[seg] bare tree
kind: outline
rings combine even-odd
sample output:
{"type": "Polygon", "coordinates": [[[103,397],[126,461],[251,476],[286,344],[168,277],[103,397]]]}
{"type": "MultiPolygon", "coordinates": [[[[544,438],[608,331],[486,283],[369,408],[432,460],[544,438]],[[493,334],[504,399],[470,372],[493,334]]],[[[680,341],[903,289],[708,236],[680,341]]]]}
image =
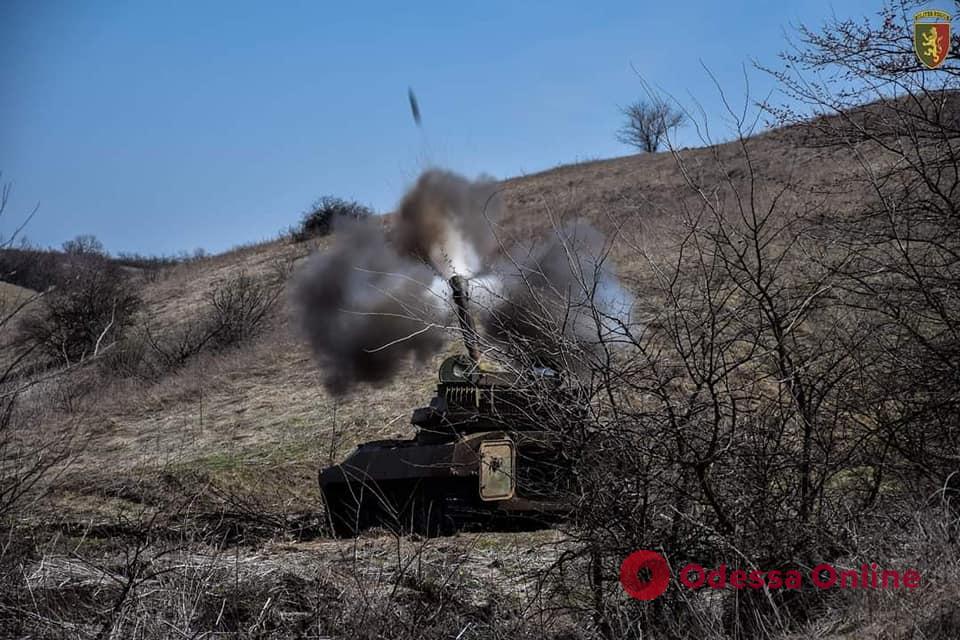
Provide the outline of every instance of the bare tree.
{"type": "Polygon", "coordinates": [[[652,153],[657,151],[665,141],[669,132],[683,123],[685,117],[682,113],[665,102],[659,100],[652,102],[640,100],[620,110],[628,120],[617,134],[617,138],[620,142],[635,147],[643,152],[652,153]]]}
{"type": "Polygon", "coordinates": [[[73,255],[106,255],[106,251],[101,241],[93,235],[89,234],[81,234],[70,240],[66,241],[62,244],[62,248],[65,253],[73,255]]]}

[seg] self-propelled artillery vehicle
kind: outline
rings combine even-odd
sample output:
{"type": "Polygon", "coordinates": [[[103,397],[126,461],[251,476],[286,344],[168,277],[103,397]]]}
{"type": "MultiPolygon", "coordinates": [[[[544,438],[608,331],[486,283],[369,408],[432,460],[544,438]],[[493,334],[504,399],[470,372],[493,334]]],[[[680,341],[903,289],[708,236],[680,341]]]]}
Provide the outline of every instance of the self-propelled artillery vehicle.
{"type": "Polygon", "coordinates": [[[386,527],[400,533],[415,532],[427,535],[443,535],[468,526],[537,526],[554,521],[567,511],[564,495],[572,483],[571,465],[561,446],[558,430],[544,427],[546,411],[554,410],[563,394],[559,371],[545,366],[521,375],[482,367],[476,331],[468,309],[468,282],[457,275],[449,281],[467,353],[449,357],[440,365],[436,394],[427,406],[415,410],[410,421],[417,431],[412,439],[379,440],[362,444],[342,462],[321,470],[319,480],[330,527],[336,536],[351,536],[368,527],[386,527]]]}

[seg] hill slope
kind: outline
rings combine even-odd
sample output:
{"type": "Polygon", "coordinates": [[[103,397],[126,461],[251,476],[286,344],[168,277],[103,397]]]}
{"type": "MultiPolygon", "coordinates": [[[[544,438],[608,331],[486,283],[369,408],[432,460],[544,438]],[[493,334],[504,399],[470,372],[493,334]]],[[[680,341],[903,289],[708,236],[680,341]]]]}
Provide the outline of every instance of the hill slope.
{"type": "MultiPolygon", "coordinates": [[[[77,491],[90,494],[115,485],[117,475],[174,467],[175,472],[212,474],[261,496],[275,508],[311,510],[317,503],[314,476],[317,467],[343,457],[357,442],[386,437],[408,437],[412,432],[407,420],[412,410],[430,400],[440,356],[428,362],[406,364],[401,374],[389,385],[358,388],[340,399],[329,396],[320,385],[320,373],[298,332],[285,295],[265,334],[243,349],[198,357],[181,370],[153,384],[118,380],[97,394],[85,417],[87,447],[77,466],[77,491]],[[269,477],[284,477],[280,494],[269,477]]],[[[614,246],[614,260],[634,290],[641,290],[649,264],[634,251],[637,246],[656,252],[658,237],[683,225],[682,211],[698,206],[677,163],[679,159],[693,180],[721,181],[717,161],[730,162],[739,152],[739,143],[733,142],[707,148],[633,156],[560,167],[533,175],[508,179],[501,184],[507,211],[497,230],[506,245],[542,234],[563,219],[582,216],[607,233],[620,233],[631,240],[614,246]]],[[[329,239],[309,244],[292,244],[283,240],[243,248],[225,254],[166,268],[153,280],[142,283],[144,323],[157,328],[176,326],[196,315],[217,283],[239,272],[258,275],[300,263],[310,249],[323,250],[329,239]]],[[[749,139],[750,150],[765,179],[773,185],[801,175],[810,190],[826,187],[850,168],[850,159],[830,150],[812,150],[794,145],[789,132],[777,131],[749,139]]],[[[77,503],[71,489],[60,504],[66,510],[77,503]]],[[[742,169],[731,167],[733,181],[747,178],[742,169]]]]}

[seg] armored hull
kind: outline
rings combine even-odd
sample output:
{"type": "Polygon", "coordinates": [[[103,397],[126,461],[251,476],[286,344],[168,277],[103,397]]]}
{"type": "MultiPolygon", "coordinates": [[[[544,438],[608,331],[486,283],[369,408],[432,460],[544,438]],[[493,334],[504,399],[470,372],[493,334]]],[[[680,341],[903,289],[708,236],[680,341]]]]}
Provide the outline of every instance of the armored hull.
{"type": "Polygon", "coordinates": [[[443,535],[461,528],[493,524],[535,526],[554,521],[566,511],[563,496],[570,484],[570,465],[562,451],[556,435],[536,423],[537,409],[530,404],[529,395],[517,392],[518,381],[480,370],[472,359],[455,355],[441,365],[437,394],[428,407],[415,410],[411,422],[418,431],[412,439],[375,441],[361,444],[344,462],[321,470],[319,480],[331,528],[336,535],[349,536],[371,526],[383,526],[401,533],[412,531],[428,535],[443,535]]]}

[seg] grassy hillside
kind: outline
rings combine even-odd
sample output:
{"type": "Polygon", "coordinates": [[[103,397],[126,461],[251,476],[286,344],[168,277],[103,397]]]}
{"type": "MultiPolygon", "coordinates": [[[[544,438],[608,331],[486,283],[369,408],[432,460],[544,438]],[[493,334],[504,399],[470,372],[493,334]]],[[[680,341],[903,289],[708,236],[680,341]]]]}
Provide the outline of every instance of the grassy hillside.
{"type": "MultiPolygon", "coordinates": [[[[381,387],[362,387],[337,400],[323,390],[318,369],[299,333],[284,293],[264,333],[242,348],[202,355],[157,381],[108,378],[67,414],[47,405],[49,423],[67,422],[83,434],[83,452],[66,473],[71,479],[61,484],[56,509],[69,513],[77,502],[76,493],[107,495],[122,477],[162,470],[175,476],[201,474],[265,501],[271,508],[309,512],[319,507],[314,477],[317,467],[342,458],[360,441],[412,435],[408,419],[413,409],[430,400],[441,355],[425,363],[410,362],[396,379],[381,387]]],[[[616,265],[639,294],[651,277],[649,258],[637,254],[636,247],[657,252],[661,239],[684,228],[683,212],[694,199],[678,164],[678,159],[701,180],[723,182],[717,160],[731,163],[732,179],[741,184],[746,177],[734,161],[740,151],[738,141],[707,148],[626,157],[567,166],[502,182],[507,214],[496,229],[506,245],[545,233],[562,220],[581,216],[608,233],[618,233],[630,240],[614,245],[616,265]]],[[[241,272],[258,278],[295,269],[310,251],[323,251],[331,238],[305,243],[278,240],[159,269],[149,277],[135,276],[143,302],[139,322],[158,334],[189,322],[199,314],[216,285],[241,272]]],[[[851,169],[851,158],[836,150],[814,150],[794,145],[789,132],[775,131],[749,140],[759,170],[774,183],[800,174],[811,192],[829,187],[851,169]]],[[[79,517],[92,503],[83,500],[79,517]]],[[[450,352],[461,348],[453,341],[450,352]]]]}
{"type": "MultiPolygon", "coordinates": [[[[312,476],[318,466],[345,455],[356,443],[370,439],[411,436],[408,415],[431,396],[440,357],[424,363],[408,363],[401,375],[385,386],[360,388],[339,399],[331,398],[319,384],[320,374],[299,334],[285,295],[265,333],[243,349],[205,355],[158,382],[147,384],[122,379],[110,382],[97,394],[83,420],[91,431],[83,458],[73,470],[86,480],[103,473],[106,486],[118,474],[175,463],[177,472],[202,471],[238,480],[268,477],[275,469],[300,473],[284,498],[304,510],[315,509],[317,496],[312,476]]],[[[583,216],[607,232],[618,230],[643,246],[655,246],[658,237],[682,228],[682,204],[691,199],[675,158],[668,152],[566,166],[502,182],[508,214],[498,230],[506,243],[548,232],[552,221],[583,216]]],[[[278,265],[299,263],[311,249],[322,251],[329,238],[316,247],[279,240],[164,269],[150,281],[142,282],[143,322],[159,330],[187,322],[197,314],[216,284],[241,271],[263,277],[278,265]]],[[[775,180],[802,173],[810,190],[822,189],[849,169],[848,158],[838,153],[796,148],[785,133],[772,133],[750,140],[759,164],[775,180]]],[[[717,172],[712,158],[731,159],[737,154],[737,142],[711,148],[680,151],[680,159],[695,170],[717,172]]],[[[614,258],[621,271],[639,288],[649,277],[647,261],[624,242],[617,244],[614,258]]]]}

